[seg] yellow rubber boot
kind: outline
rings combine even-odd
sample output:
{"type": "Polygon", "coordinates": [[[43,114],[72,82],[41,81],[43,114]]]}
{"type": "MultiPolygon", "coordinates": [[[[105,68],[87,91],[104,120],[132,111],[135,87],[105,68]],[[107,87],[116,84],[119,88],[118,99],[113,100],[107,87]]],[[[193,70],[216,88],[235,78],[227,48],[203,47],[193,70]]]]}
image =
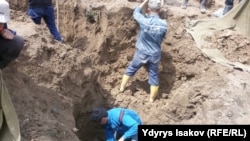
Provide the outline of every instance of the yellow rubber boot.
{"type": "Polygon", "coordinates": [[[150,97],[149,101],[151,102],[155,102],[154,101],[158,93],[159,86],[150,86],[150,97]]]}
{"type": "Polygon", "coordinates": [[[130,76],[124,74],[122,80],[120,88],[120,92],[123,92],[125,89],[127,83],[130,77],[130,76]]]}

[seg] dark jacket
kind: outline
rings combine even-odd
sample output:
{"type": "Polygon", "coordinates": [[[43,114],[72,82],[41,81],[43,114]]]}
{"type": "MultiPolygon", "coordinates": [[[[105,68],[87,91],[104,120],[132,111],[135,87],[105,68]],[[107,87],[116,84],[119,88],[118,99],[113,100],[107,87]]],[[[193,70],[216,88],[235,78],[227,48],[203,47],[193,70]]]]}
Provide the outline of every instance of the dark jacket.
{"type": "Polygon", "coordinates": [[[29,0],[29,7],[45,7],[52,6],[52,0],[29,0]]]}

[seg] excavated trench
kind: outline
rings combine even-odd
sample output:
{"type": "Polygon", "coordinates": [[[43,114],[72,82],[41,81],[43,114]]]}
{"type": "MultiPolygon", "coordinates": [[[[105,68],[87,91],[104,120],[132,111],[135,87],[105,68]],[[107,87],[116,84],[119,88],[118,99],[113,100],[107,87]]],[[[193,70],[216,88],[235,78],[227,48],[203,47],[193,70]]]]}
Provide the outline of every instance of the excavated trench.
{"type": "MultiPolygon", "coordinates": [[[[93,65],[97,68],[96,77],[91,77],[91,81],[88,81],[87,85],[84,85],[84,96],[79,103],[75,104],[74,113],[76,124],[76,126],[79,130],[77,134],[81,140],[104,140],[104,130],[98,123],[97,125],[89,121],[89,113],[93,107],[100,106],[108,108],[115,107],[128,107],[139,102],[140,101],[132,101],[128,98],[118,100],[117,92],[123,72],[127,65],[127,64],[132,58],[134,50],[135,39],[137,34],[137,26],[132,17],[133,10],[128,8],[122,8],[118,11],[113,13],[111,11],[107,16],[105,8],[91,11],[87,11],[86,19],[88,23],[86,27],[87,30],[94,29],[95,35],[100,37],[99,40],[100,44],[97,50],[98,55],[91,59],[95,61],[93,65]]],[[[167,61],[162,63],[162,70],[169,70],[167,71],[161,71],[160,75],[168,77],[168,82],[161,81],[161,86],[163,87],[162,92],[169,93],[174,81],[171,79],[175,77],[174,70],[169,69],[171,66],[171,56],[167,53],[163,53],[163,59],[167,61]]],[[[147,74],[145,69],[137,73],[139,74],[135,78],[133,84],[130,84],[128,94],[136,94],[136,92],[145,90],[144,94],[150,93],[149,92],[147,81],[147,74]]],[[[76,48],[81,48],[82,51],[87,51],[82,48],[88,48],[92,45],[88,45],[87,37],[77,40],[72,46],[76,48]]]]}
{"type": "MultiPolygon", "coordinates": [[[[98,106],[109,108],[116,107],[134,108],[136,110],[140,112],[145,116],[147,112],[142,112],[146,109],[151,110],[164,103],[159,103],[151,107],[152,105],[145,105],[145,101],[148,97],[149,91],[149,86],[147,80],[147,75],[146,66],[139,70],[129,83],[126,91],[122,95],[118,91],[122,75],[125,69],[132,57],[135,50],[134,45],[135,45],[138,27],[132,16],[133,9],[129,8],[122,8],[115,12],[111,12],[106,10],[104,6],[95,10],[85,9],[86,19],[81,22],[87,22],[85,29],[96,36],[91,40],[98,43],[93,44],[86,36],[78,39],[71,45],[75,48],[79,48],[85,53],[91,46],[95,46],[93,50],[97,52],[91,59],[91,62],[83,67],[89,67],[95,70],[89,80],[85,80],[82,90],[82,94],[84,95],[81,100],[75,103],[73,114],[75,118],[75,123],[78,130],[77,135],[81,140],[98,141],[104,141],[105,134],[102,126],[93,122],[89,121],[89,115],[92,108],[98,106]]],[[[162,56],[162,62],[160,66],[160,74],[161,78],[160,85],[159,99],[163,98],[164,99],[168,98],[176,80],[176,72],[172,56],[167,51],[163,51],[162,56]]],[[[181,85],[182,79],[189,80],[193,78],[196,75],[191,73],[187,75],[178,76],[178,84],[181,85]]],[[[188,117],[180,117],[180,121],[183,118],[192,118],[196,113],[191,111],[188,117]]],[[[164,47],[172,45],[166,41],[163,45],[164,47]]],[[[183,16],[179,19],[183,20],[183,16]]],[[[165,121],[169,120],[167,117],[165,121]]],[[[164,122],[159,119],[157,120],[164,122]]]]}

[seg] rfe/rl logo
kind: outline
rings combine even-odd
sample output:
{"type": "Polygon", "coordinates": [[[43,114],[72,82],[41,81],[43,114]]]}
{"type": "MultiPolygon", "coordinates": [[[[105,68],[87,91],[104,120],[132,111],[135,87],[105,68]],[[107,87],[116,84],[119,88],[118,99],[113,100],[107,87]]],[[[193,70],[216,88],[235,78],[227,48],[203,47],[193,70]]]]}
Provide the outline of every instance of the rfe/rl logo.
{"type": "Polygon", "coordinates": [[[244,136],[244,134],[240,132],[242,131],[239,129],[210,129],[210,135],[213,136],[244,136]]]}

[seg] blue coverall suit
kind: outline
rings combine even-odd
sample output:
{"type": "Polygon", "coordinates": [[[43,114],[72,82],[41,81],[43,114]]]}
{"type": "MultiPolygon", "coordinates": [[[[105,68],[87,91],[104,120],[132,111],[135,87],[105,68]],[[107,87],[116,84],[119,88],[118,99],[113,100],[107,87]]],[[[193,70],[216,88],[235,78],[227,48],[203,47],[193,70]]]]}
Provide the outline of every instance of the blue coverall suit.
{"type": "Polygon", "coordinates": [[[167,30],[167,22],[164,20],[160,18],[158,14],[150,14],[146,16],[142,14],[142,10],[140,7],[136,7],[133,13],[134,18],[138,23],[140,27],[140,31],[137,39],[136,46],[137,49],[132,60],[129,65],[125,72],[125,74],[129,76],[133,76],[139,69],[141,67],[145,64],[147,64],[149,73],[149,78],[148,83],[151,85],[158,86],[159,83],[158,68],[160,62],[161,56],[161,44],[165,37],[167,30]]]}
{"type": "Polygon", "coordinates": [[[124,139],[129,139],[133,141],[137,141],[138,139],[138,125],[142,124],[142,122],[138,114],[134,111],[130,109],[118,108],[114,108],[109,110],[108,111],[108,120],[105,126],[106,136],[106,141],[116,141],[116,136],[124,137],[124,139]],[[123,115],[120,122],[120,115],[122,110],[124,111],[123,115]]]}

